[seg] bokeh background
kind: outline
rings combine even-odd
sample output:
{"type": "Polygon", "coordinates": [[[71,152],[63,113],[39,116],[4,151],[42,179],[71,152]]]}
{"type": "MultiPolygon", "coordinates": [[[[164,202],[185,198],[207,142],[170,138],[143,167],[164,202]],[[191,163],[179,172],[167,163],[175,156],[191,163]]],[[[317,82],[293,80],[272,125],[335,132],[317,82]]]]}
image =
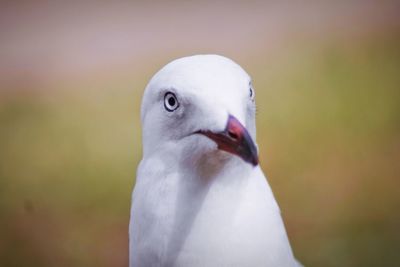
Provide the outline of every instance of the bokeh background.
{"type": "Polygon", "coordinates": [[[166,1],[142,3],[130,2],[77,2],[3,1],[0,5],[0,266],[128,266],[128,227],[131,191],[134,185],[136,167],[141,157],[140,102],[144,87],[154,72],[173,58],[200,53],[216,53],[230,57],[243,66],[253,77],[258,107],[258,141],[261,151],[261,162],[281,208],[295,255],[307,266],[400,266],[400,5],[398,1],[317,1],[313,2],[217,1],[166,1]]]}

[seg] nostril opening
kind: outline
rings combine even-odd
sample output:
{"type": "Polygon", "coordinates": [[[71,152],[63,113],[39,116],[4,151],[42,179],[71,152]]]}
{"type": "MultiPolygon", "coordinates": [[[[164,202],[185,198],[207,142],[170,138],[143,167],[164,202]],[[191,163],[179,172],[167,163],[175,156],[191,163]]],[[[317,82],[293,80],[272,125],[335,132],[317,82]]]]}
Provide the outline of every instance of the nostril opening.
{"type": "Polygon", "coordinates": [[[237,140],[239,137],[236,133],[232,131],[228,131],[228,135],[233,139],[237,140]]]}

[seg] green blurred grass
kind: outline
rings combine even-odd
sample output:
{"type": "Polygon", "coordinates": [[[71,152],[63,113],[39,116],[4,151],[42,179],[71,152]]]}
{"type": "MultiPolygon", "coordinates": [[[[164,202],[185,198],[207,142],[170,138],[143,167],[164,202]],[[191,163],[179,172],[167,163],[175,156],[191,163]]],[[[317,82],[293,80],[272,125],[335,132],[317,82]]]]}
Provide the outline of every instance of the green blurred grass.
{"type": "MultiPolygon", "coordinates": [[[[399,206],[400,170],[400,97],[400,40],[393,38],[366,41],[313,43],[308,42],[289,44],[279,53],[261,56],[247,67],[253,78],[256,90],[258,109],[258,140],[261,150],[261,162],[281,207],[296,256],[307,266],[400,266],[400,233],[397,228],[400,224],[399,206]]],[[[127,266],[128,225],[131,191],[134,184],[136,166],[141,156],[141,148],[139,115],[141,94],[150,73],[144,72],[123,80],[65,85],[53,89],[4,94],[0,101],[0,224],[0,266],[127,266]]]]}
{"type": "Polygon", "coordinates": [[[400,222],[400,216],[397,211],[400,201],[399,191],[400,127],[400,88],[398,40],[391,39],[350,44],[329,44],[316,48],[310,47],[304,49],[294,48],[276,65],[268,64],[265,77],[258,87],[269,85],[262,97],[267,103],[260,107],[259,130],[259,141],[263,150],[264,164],[288,225],[295,249],[300,258],[309,266],[398,266],[400,261],[397,251],[400,247],[400,234],[397,228],[400,222]]]}

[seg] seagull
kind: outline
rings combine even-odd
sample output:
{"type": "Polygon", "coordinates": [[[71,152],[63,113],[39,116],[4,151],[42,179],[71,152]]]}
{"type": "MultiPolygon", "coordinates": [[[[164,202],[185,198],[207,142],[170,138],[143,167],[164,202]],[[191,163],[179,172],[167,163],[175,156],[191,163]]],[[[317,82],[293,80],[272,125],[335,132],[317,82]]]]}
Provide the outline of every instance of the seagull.
{"type": "Polygon", "coordinates": [[[301,266],[299,262],[294,258],[277,202],[260,167],[256,143],[255,106],[255,93],[249,75],[235,62],[225,57],[217,55],[195,55],[174,60],[165,66],[152,77],[144,92],[141,109],[143,157],[138,166],[136,183],[132,195],[131,215],[129,229],[129,267],[154,266],[192,266],[196,267],[229,266],[259,266],[288,267],[301,266]]]}

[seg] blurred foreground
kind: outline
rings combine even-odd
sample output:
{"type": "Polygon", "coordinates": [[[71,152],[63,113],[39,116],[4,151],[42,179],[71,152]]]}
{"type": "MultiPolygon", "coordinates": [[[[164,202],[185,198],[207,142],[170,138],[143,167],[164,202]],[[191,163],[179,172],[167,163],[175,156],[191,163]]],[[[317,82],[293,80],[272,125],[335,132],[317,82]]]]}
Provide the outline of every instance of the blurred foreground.
{"type": "Polygon", "coordinates": [[[251,74],[256,91],[258,133],[261,161],[282,211],[295,254],[307,266],[400,266],[400,193],[400,43],[398,5],[386,1],[384,6],[374,4],[341,6],[337,4],[290,8],[286,5],[234,5],[227,8],[221,3],[214,9],[204,5],[197,14],[194,4],[171,6],[79,7],[63,7],[10,6],[2,10],[4,14],[15,14],[1,17],[10,24],[1,28],[9,38],[3,43],[0,90],[0,266],[127,266],[129,208],[136,167],[141,157],[140,101],[143,89],[151,75],[171,59],[196,53],[220,53],[234,59],[251,74]],[[87,34],[97,30],[99,40],[110,42],[85,42],[87,34]],[[147,21],[149,14],[158,14],[160,21],[147,21]],[[60,29],[68,33],[66,39],[58,40],[60,29]],[[125,39],[121,37],[130,24],[132,28],[125,39]],[[202,15],[209,16],[209,21],[201,24],[202,15]],[[50,15],[37,22],[42,13],[50,15]],[[57,43],[48,43],[55,35],[57,43]],[[75,22],[72,27],[62,21],[75,22]],[[180,43],[188,35],[189,41],[180,43]],[[61,17],[54,11],[62,11],[61,17]]]}

